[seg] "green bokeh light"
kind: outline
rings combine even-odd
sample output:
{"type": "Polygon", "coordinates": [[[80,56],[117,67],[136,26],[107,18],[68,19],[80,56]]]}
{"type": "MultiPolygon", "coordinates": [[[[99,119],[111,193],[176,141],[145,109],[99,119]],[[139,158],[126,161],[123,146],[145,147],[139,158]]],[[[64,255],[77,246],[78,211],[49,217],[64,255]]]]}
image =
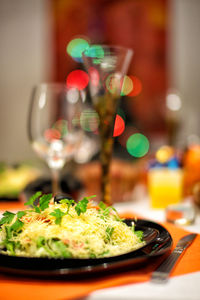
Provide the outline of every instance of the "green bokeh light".
{"type": "Polygon", "coordinates": [[[126,145],[127,150],[129,154],[137,158],[142,157],[147,154],[147,153],[149,149],[149,142],[147,138],[143,135],[139,133],[136,133],[132,135],[128,138],[126,145]]]}
{"type": "Polygon", "coordinates": [[[67,50],[66,48],[68,54],[74,58],[81,59],[82,57],[82,55],[83,51],[84,51],[89,48],[89,43],[85,40],[80,38],[76,38],[76,39],[71,40],[67,46],[67,50]]]}
{"type": "Polygon", "coordinates": [[[92,109],[86,109],[81,113],[80,122],[81,126],[85,131],[94,132],[98,129],[99,123],[99,117],[97,113],[97,112],[92,109]]]}
{"type": "Polygon", "coordinates": [[[90,46],[87,50],[86,48],[85,54],[86,56],[91,57],[97,59],[103,58],[104,56],[104,52],[103,48],[99,45],[94,45],[90,46]]]}

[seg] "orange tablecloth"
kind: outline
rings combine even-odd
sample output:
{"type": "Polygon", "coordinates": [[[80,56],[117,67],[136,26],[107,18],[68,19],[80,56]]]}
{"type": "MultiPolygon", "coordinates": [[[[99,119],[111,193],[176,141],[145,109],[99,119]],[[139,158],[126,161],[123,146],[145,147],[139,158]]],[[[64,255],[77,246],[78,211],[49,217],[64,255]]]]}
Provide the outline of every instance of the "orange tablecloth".
{"type": "MultiPolygon", "coordinates": [[[[129,271],[125,271],[117,274],[96,278],[80,280],[75,280],[71,281],[67,280],[46,280],[26,278],[12,277],[0,274],[0,300],[6,300],[14,299],[17,300],[26,300],[45,299],[52,300],[77,299],[87,295],[93,291],[104,288],[122,285],[124,284],[144,282],[149,280],[152,272],[164,257],[161,257],[153,261],[151,265],[149,264],[140,269],[129,271]]],[[[200,236],[199,234],[193,243],[185,253],[171,275],[171,276],[175,276],[200,271],[200,236]]],[[[188,232],[172,224],[166,223],[163,224],[171,234],[174,242],[173,247],[174,248],[178,240],[188,232]]],[[[9,209],[22,208],[21,204],[6,204],[0,203],[0,210],[9,209]]]]}

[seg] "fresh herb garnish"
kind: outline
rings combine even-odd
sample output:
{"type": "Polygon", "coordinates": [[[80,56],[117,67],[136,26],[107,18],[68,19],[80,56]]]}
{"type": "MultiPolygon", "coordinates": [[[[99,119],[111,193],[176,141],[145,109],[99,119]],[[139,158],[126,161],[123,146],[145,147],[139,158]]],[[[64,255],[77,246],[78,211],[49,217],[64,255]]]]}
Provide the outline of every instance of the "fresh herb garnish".
{"type": "Polygon", "coordinates": [[[10,226],[10,230],[13,231],[18,231],[23,227],[24,223],[18,219],[10,226]]]}
{"type": "Polygon", "coordinates": [[[80,201],[79,201],[75,207],[75,209],[77,213],[77,214],[79,217],[81,213],[85,213],[87,209],[87,205],[89,202],[88,198],[89,199],[97,196],[93,195],[93,196],[85,197],[80,201]]]}
{"type": "Polygon", "coordinates": [[[30,206],[32,206],[34,208],[38,207],[35,205],[35,202],[37,199],[38,198],[43,194],[41,193],[43,192],[39,191],[37,192],[33,195],[31,196],[29,200],[25,203],[23,204],[30,206]]]}
{"type": "Polygon", "coordinates": [[[104,202],[100,201],[99,204],[100,209],[104,210],[108,207],[107,206],[104,202]]]}
{"type": "Polygon", "coordinates": [[[96,254],[94,252],[90,252],[89,256],[90,254],[90,258],[96,258],[96,254]]]}
{"type": "Polygon", "coordinates": [[[39,200],[39,206],[40,212],[44,210],[49,207],[49,203],[52,197],[52,194],[45,194],[41,196],[39,200]]]}
{"type": "Polygon", "coordinates": [[[124,220],[121,218],[120,217],[117,211],[114,207],[110,206],[112,207],[110,207],[113,212],[115,213],[114,216],[116,220],[120,222],[124,220]]]}
{"type": "MultiPolygon", "coordinates": [[[[27,213],[24,211],[18,211],[17,216],[17,218],[14,223],[10,226],[5,226],[6,234],[6,241],[8,242],[12,237],[13,232],[18,232],[23,227],[24,223],[25,222],[23,222],[19,219],[24,216],[27,213]]],[[[12,221],[13,219],[15,215],[12,217],[12,221]]]]}
{"type": "Polygon", "coordinates": [[[25,214],[26,216],[26,212],[24,211],[18,211],[17,214],[17,218],[19,218],[19,219],[23,217],[25,214]]]}
{"type": "Polygon", "coordinates": [[[100,208],[99,213],[101,218],[105,220],[105,218],[109,216],[113,211],[114,214],[113,215],[116,220],[120,222],[121,221],[123,221],[123,219],[121,219],[117,212],[117,211],[114,207],[110,206],[108,206],[102,202],[100,202],[99,205],[100,208]]]}
{"type": "Polygon", "coordinates": [[[6,236],[6,240],[7,242],[10,238],[11,240],[12,235],[11,226],[5,226],[6,236]]]}
{"type": "Polygon", "coordinates": [[[0,225],[6,224],[10,224],[12,221],[15,215],[16,214],[8,211],[7,211],[3,213],[3,216],[1,220],[0,221],[0,225]]]}
{"type": "Polygon", "coordinates": [[[60,225],[62,220],[62,218],[65,214],[63,211],[58,208],[56,209],[51,213],[49,214],[55,217],[56,218],[55,223],[55,224],[60,225]]]}
{"type": "Polygon", "coordinates": [[[33,207],[35,210],[35,212],[39,213],[49,207],[49,203],[52,197],[52,194],[46,194],[42,195],[42,192],[38,191],[40,192],[36,192],[34,195],[33,194],[30,198],[25,204],[25,205],[29,205],[33,207]],[[35,203],[36,199],[38,199],[39,197],[39,202],[36,206],[35,203]]]}
{"type": "Polygon", "coordinates": [[[69,258],[73,256],[72,255],[71,253],[67,248],[67,247],[62,241],[58,240],[54,241],[52,241],[52,246],[51,244],[52,249],[56,255],[61,256],[65,258],[69,258]]]}
{"type": "Polygon", "coordinates": [[[5,245],[7,249],[10,253],[10,254],[14,256],[15,254],[15,242],[11,241],[7,241],[5,244],[5,245]]]}
{"type": "Polygon", "coordinates": [[[114,229],[113,227],[109,227],[109,225],[106,229],[106,240],[110,241],[111,237],[113,233],[114,229]]]}
{"type": "Polygon", "coordinates": [[[136,231],[135,229],[135,225],[136,224],[132,223],[131,229],[134,234],[138,237],[140,243],[141,242],[143,241],[143,235],[144,237],[143,231],[140,230],[136,231]]]}
{"type": "Polygon", "coordinates": [[[60,240],[56,238],[46,239],[42,236],[39,236],[36,242],[37,248],[42,248],[48,253],[50,257],[61,257],[68,258],[72,257],[72,255],[70,251],[68,250],[66,245],[60,240]]]}
{"type": "Polygon", "coordinates": [[[109,254],[110,251],[109,250],[105,250],[107,251],[104,251],[99,255],[104,256],[108,254],[109,254]]]}
{"type": "MultiPolygon", "coordinates": [[[[11,255],[15,255],[15,249],[17,249],[22,246],[21,245],[19,241],[15,242],[16,241],[12,241],[13,236],[16,235],[16,232],[19,232],[23,226],[25,224],[19,219],[21,218],[27,213],[24,211],[18,211],[17,215],[17,218],[14,223],[10,226],[5,226],[6,237],[4,241],[4,246],[6,247],[7,251],[9,251],[11,255]]],[[[9,224],[11,223],[15,215],[11,217],[11,215],[7,214],[7,216],[10,216],[10,220],[9,218],[10,223],[9,224]]]]}
{"type": "Polygon", "coordinates": [[[87,198],[82,199],[84,200],[79,201],[77,205],[76,204],[75,209],[76,211],[78,216],[80,216],[81,213],[85,213],[87,209],[87,205],[89,201],[88,202],[87,198]]]}
{"type": "Polygon", "coordinates": [[[3,245],[6,247],[7,251],[9,251],[11,256],[12,254],[13,256],[16,255],[16,251],[14,250],[19,249],[21,248],[21,244],[18,240],[17,242],[8,240],[7,239],[1,244],[3,245]]]}
{"type": "Polygon", "coordinates": [[[43,236],[39,236],[37,239],[36,244],[37,248],[43,247],[45,244],[45,238],[43,236]]]}
{"type": "Polygon", "coordinates": [[[69,212],[70,206],[73,206],[75,203],[76,202],[72,199],[63,199],[59,202],[62,204],[66,204],[67,206],[67,215],[69,212]]]}
{"type": "Polygon", "coordinates": [[[135,234],[139,239],[141,242],[143,239],[143,231],[135,231],[135,234]]]}

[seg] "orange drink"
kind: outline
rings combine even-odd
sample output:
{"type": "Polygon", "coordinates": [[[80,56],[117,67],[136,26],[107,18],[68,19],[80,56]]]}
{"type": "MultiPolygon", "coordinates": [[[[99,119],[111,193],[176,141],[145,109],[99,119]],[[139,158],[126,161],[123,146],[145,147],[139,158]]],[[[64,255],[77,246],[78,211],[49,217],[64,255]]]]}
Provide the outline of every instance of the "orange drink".
{"type": "Polygon", "coordinates": [[[182,198],[183,182],[183,172],[180,168],[172,169],[164,167],[161,168],[153,168],[149,170],[148,177],[148,189],[151,203],[151,207],[157,209],[163,209],[167,207],[167,206],[171,204],[175,204],[180,202],[182,198]]]}

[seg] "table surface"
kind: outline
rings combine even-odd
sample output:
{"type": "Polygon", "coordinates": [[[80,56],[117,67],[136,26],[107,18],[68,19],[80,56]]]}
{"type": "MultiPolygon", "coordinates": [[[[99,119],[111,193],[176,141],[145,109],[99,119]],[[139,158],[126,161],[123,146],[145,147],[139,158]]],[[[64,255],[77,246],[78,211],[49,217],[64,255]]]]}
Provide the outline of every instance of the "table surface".
{"type": "MultiPolygon", "coordinates": [[[[116,300],[120,299],[127,300],[131,299],[138,300],[200,300],[200,272],[197,272],[189,274],[170,278],[168,282],[164,284],[158,284],[150,282],[141,283],[125,285],[113,288],[104,289],[92,293],[87,297],[83,299],[87,300],[105,300],[109,299],[116,300]]],[[[154,210],[150,208],[149,201],[148,197],[142,197],[137,200],[135,200],[128,203],[122,203],[114,205],[118,211],[122,213],[127,211],[136,213],[144,218],[153,220],[157,222],[161,222],[165,221],[165,214],[164,210],[154,210]]],[[[196,216],[195,223],[189,226],[182,226],[182,228],[192,232],[200,233],[200,212],[196,216]]]]}

